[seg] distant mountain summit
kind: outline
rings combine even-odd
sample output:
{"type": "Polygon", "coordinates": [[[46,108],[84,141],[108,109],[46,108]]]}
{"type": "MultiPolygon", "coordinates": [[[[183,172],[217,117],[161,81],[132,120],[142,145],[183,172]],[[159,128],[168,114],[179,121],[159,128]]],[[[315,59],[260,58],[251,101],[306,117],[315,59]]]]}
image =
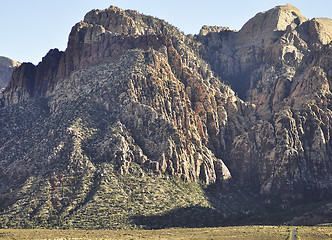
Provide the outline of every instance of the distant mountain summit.
{"type": "Polygon", "coordinates": [[[286,5],[282,6],[278,6],[268,11],[259,13],[251,19],[243,26],[239,32],[239,36],[236,44],[246,45],[253,44],[261,44],[263,40],[265,44],[267,43],[273,42],[279,38],[283,31],[284,31],[289,27],[293,29],[300,25],[308,20],[307,18],[303,16],[299,10],[291,5],[286,5]]]}
{"type": "Polygon", "coordinates": [[[331,221],[332,175],[332,118],[331,69],[332,63],[331,20],[326,18],[308,20],[293,6],[286,4],[258,14],[247,22],[238,33],[226,27],[203,26],[199,35],[185,35],[175,27],[162,20],[112,6],[104,10],[92,10],[72,28],[66,50],[62,52],[56,49],[51,50],[37,66],[26,62],[14,70],[9,84],[0,95],[0,194],[0,227],[126,228],[131,227],[143,227],[150,228],[188,226],[192,227],[234,224],[317,224],[331,221]]]}
{"type": "Polygon", "coordinates": [[[0,89],[4,89],[7,85],[10,80],[11,75],[14,68],[19,66],[21,64],[9,58],[3,57],[0,56],[0,89]]]}

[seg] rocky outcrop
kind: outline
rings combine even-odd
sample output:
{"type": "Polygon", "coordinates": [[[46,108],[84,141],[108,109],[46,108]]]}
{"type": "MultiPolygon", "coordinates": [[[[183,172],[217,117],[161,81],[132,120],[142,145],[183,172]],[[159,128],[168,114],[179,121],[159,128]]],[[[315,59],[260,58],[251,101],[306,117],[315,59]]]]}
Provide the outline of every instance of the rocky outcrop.
{"type": "Polygon", "coordinates": [[[201,29],[199,33],[200,36],[205,36],[210,33],[219,33],[225,31],[230,31],[230,28],[228,27],[211,26],[204,25],[201,29]]]}
{"type": "Polygon", "coordinates": [[[21,64],[11,59],[4,57],[0,57],[0,90],[2,91],[7,85],[10,79],[12,72],[14,69],[14,68],[19,66],[21,64]]]}
{"type": "MultiPolygon", "coordinates": [[[[175,28],[160,20],[140,15],[136,12],[122,10],[115,7],[102,11],[95,10],[87,14],[84,21],[74,26],[70,35],[67,50],[63,53],[52,49],[39,65],[24,64],[14,72],[13,78],[3,95],[3,105],[7,106],[31,98],[48,97],[51,114],[56,114],[71,105],[73,101],[95,90],[91,102],[102,102],[104,111],[110,112],[122,125],[134,140],[126,143],[131,152],[106,148],[91,149],[91,151],[101,151],[96,159],[115,158],[121,152],[122,157],[117,164],[123,173],[128,173],[129,162],[136,162],[158,173],[167,173],[187,181],[202,181],[207,184],[226,181],[232,177],[221,158],[227,146],[227,136],[222,129],[228,129],[228,119],[244,123],[238,128],[231,127],[229,131],[234,135],[243,130],[251,123],[246,123],[242,117],[243,112],[249,112],[252,106],[238,99],[230,88],[222,85],[204,65],[203,61],[196,57],[194,51],[186,45],[189,40],[175,28]],[[117,70],[121,76],[123,70],[128,73],[121,78],[116,77],[111,69],[105,68],[99,74],[99,66],[115,65],[118,61],[123,62],[123,68],[117,70]],[[89,80],[85,82],[76,77],[78,73],[89,80]],[[103,80],[107,74],[108,79],[103,82],[94,75],[103,80]],[[228,116],[229,111],[234,112],[233,116],[228,116]],[[94,88],[97,82],[99,85],[98,90],[94,88]]],[[[100,141],[101,146],[108,145],[109,138],[100,141]]]]}
{"type": "MultiPolygon", "coordinates": [[[[100,64],[118,61],[122,55],[128,50],[138,48],[146,50],[150,48],[157,50],[161,47],[170,43],[176,45],[185,64],[193,68],[204,68],[199,66],[197,58],[193,52],[187,45],[189,41],[194,44],[175,28],[164,21],[148,16],[141,15],[137,11],[125,10],[112,6],[104,10],[93,10],[86,15],[83,22],[78,23],[73,27],[69,37],[68,46],[65,52],[60,52],[56,49],[51,50],[36,67],[33,80],[31,79],[33,87],[33,94],[30,96],[39,97],[47,96],[53,89],[56,83],[63,80],[75,71],[88,68],[100,64]],[[186,52],[189,48],[190,52],[186,52]]],[[[5,93],[3,99],[3,104],[5,105],[18,102],[11,99],[10,92],[22,87],[18,84],[23,81],[14,77],[5,93]]],[[[32,89],[20,89],[24,92],[32,92],[32,89]]],[[[22,100],[26,99],[23,96],[22,100]]]]}
{"type": "Polygon", "coordinates": [[[54,85],[56,78],[60,58],[63,53],[58,51],[57,49],[53,49],[55,50],[50,50],[48,54],[44,57],[42,62],[41,62],[36,66],[31,63],[24,63],[19,67],[14,70],[11,79],[8,84],[7,88],[2,93],[0,105],[2,104],[3,106],[17,103],[21,101],[29,99],[34,97],[38,97],[45,96],[46,90],[51,90],[54,85]]]}
{"type": "Polygon", "coordinates": [[[257,76],[273,71],[271,74],[276,75],[275,72],[283,74],[285,78],[291,78],[294,71],[292,71],[301,61],[302,57],[312,51],[318,50],[322,46],[330,43],[331,33],[330,27],[331,19],[318,19],[308,20],[294,7],[290,5],[276,7],[266,12],[259,13],[245,24],[239,32],[227,31],[214,32],[197,38],[206,46],[201,56],[211,64],[213,70],[229,82],[242,98],[255,103],[255,100],[248,96],[250,89],[260,89],[260,84],[257,84],[257,76]]]}
{"type": "Polygon", "coordinates": [[[331,99],[330,85],[331,47],[331,19],[318,19],[308,20],[297,9],[290,5],[276,7],[266,12],[260,13],[246,23],[239,32],[229,32],[211,33],[199,37],[205,48],[205,58],[221,76],[228,79],[230,83],[243,99],[254,104],[259,121],[248,131],[235,137],[229,159],[228,166],[233,177],[249,187],[257,186],[256,191],[260,191],[263,195],[282,196],[288,199],[312,199],[323,195],[328,196],[331,188],[331,148],[330,131],[331,110],[329,103],[331,99]]]}
{"type": "MultiPolygon", "coordinates": [[[[202,183],[206,186],[218,186],[212,198],[220,209],[228,209],[222,205],[220,190],[244,189],[260,196],[267,203],[280,203],[284,207],[295,201],[314,201],[331,198],[332,185],[331,166],[331,69],[330,19],[307,19],[292,5],[277,7],[254,16],[238,33],[227,28],[204,26],[198,36],[186,36],[177,29],[164,21],[129,10],[125,11],[116,7],[88,12],[83,21],[72,27],[66,52],[51,50],[37,66],[25,63],[14,71],[10,83],[1,96],[0,167],[1,181],[0,190],[6,198],[0,198],[3,209],[24,209],[16,204],[22,192],[38,192],[51,191],[53,195],[48,206],[41,204],[44,208],[33,206],[33,214],[40,217],[39,211],[50,217],[59,214],[70,224],[68,219],[101,197],[100,189],[111,189],[108,180],[124,182],[119,185],[126,185],[127,178],[137,179],[148,174],[151,178],[180,179],[184,182],[202,183]],[[62,191],[61,196],[55,193],[60,180],[55,181],[62,174],[62,179],[70,179],[77,184],[77,188],[69,187],[62,191]],[[23,176],[20,181],[13,181],[15,175],[23,176]],[[45,184],[42,179],[49,179],[45,184]]],[[[129,201],[124,209],[129,212],[129,201]]],[[[134,190],[125,190],[127,196],[134,190]]],[[[167,186],[172,182],[164,181],[167,186]]]]}
{"type": "Polygon", "coordinates": [[[303,23],[308,20],[308,19],[303,16],[299,10],[291,5],[286,5],[284,6],[278,6],[266,12],[259,13],[247,22],[241,29],[237,35],[235,45],[235,47],[243,47],[258,46],[270,44],[276,42],[280,38],[282,34],[287,28],[294,29],[303,23]]]}

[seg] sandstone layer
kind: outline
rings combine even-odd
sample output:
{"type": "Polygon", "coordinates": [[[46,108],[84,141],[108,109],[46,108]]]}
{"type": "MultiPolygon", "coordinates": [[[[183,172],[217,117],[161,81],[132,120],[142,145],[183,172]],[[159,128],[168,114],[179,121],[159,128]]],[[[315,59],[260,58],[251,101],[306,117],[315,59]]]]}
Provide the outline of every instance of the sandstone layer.
{"type": "Polygon", "coordinates": [[[215,207],[218,221],[237,216],[251,216],[251,212],[262,211],[259,203],[287,208],[296,203],[327,201],[332,197],[331,90],[332,36],[330,19],[307,19],[293,6],[286,4],[258,14],[246,23],[239,32],[222,27],[203,27],[199,35],[187,36],[164,21],[129,10],[125,11],[113,6],[104,10],[93,10],[72,28],[66,52],[51,50],[36,67],[26,62],[14,71],[10,83],[0,96],[0,175],[1,207],[8,226],[17,226],[21,220],[12,216],[32,215],[25,223],[41,226],[54,226],[57,217],[67,226],[78,224],[82,215],[93,216],[96,205],[119,206],[109,210],[113,218],[95,217],[108,224],[129,221],[128,216],[142,214],[144,204],[155,201],[163,204],[152,207],[159,215],[170,210],[163,201],[170,192],[175,195],[173,208],[194,206],[215,207]],[[156,189],[142,193],[141,182],[152,181],[156,189]],[[187,193],[193,183],[197,194],[187,193]],[[206,194],[200,192],[198,183],[206,187],[206,194]],[[117,195],[124,197],[127,205],[123,206],[117,195]],[[242,201],[247,203],[247,208],[239,206],[242,201]],[[117,199],[111,204],[109,199],[117,199]]]}

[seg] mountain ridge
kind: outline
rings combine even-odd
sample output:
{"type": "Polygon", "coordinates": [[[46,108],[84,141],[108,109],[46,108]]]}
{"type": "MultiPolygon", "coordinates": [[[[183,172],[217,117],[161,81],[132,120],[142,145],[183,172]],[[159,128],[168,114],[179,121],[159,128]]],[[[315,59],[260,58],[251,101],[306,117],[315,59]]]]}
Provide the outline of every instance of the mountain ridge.
{"type": "MultiPolygon", "coordinates": [[[[104,10],[92,10],[72,28],[66,51],[51,50],[37,66],[26,63],[15,69],[7,88],[0,96],[1,126],[0,144],[1,216],[5,226],[38,226],[53,227],[60,223],[64,227],[80,227],[83,217],[86,222],[82,227],[93,228],[95,219],[101,222],[98,228],[149,225],[149,218],[142,217],[147,213],[160,216],[173,209],[186,209],[189,215],[193,205],[201,213],[212,208],[216,209],[214,219],[222,225],[242,217],[248,220],[263,217],[269,219],[264,208],[289,209],[296,203],[314,202],[327,201],[332,197],[331,154],[332,149],[331,136],[331,41],[330,20],[308,20],[294,7],[287,4],[256,15],[238,33],[225,28],[203,26],[199,35],[187,36],[162,20],[112,6],[104,10]],[[108,218],[102,215],[97,206],[107,209],[108,218]],[[144,189],[144,184],[150,186],[147,193],[144,189]],[[169,206],[164,202],[163,198],[168,199],[169,206]],[[241,207],[243,200],[248,206],[241,207]],[[29,213],[30,219],[23,218],[29,213]],[[196,189],[192,194],[188,189],[196,189]]],[[[277,223],[305,222],[308,215],[304,210],[291,218],[281,216],[277,223]]],[[[320,213],[320,204],[317,211],[310,213],[316,223],[332,220],[320,213]]]]}

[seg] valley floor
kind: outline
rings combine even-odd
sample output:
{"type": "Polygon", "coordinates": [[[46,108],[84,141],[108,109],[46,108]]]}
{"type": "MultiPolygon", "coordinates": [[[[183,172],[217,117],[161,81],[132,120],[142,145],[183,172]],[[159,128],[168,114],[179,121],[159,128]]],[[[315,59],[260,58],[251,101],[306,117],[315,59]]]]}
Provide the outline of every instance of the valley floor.
{"type": "MultiPolygon", "coordinates": [[[[190,239],[221,239],[225,240],[230,239],[234,240],[239,239],[247,239],[251,240],[268,239],[283,240],[291,238],[291,226],[237,226],[233,227],[207,228],[177,228],[157,230],[56,230],[34,229],[25,230],[21,229],[0,229],[0,239],[51,239],[55,240],[72,239],[129,239],[190,239]]],[[[330,224],[329,226],[297,227],[297,239],[311,239],[332,239],[332,228],[330,224]]]]}

